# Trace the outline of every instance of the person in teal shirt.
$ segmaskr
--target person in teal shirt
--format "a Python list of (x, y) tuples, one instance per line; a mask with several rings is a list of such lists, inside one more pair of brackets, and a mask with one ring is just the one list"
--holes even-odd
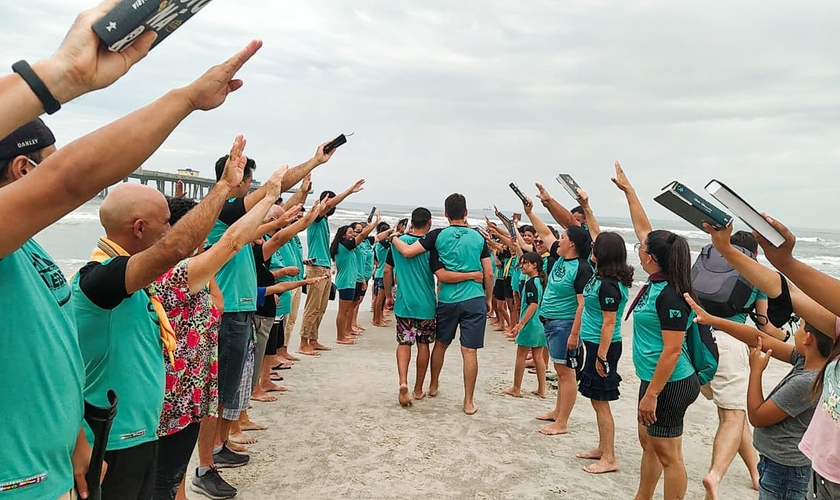
[(358, 265), (358, 258), (356, 254), (356, 249), (368, 236), (380, 221), (380, 217), (377, 215), (375, 222), (367, 225), (359, 234), (355, 232), (352, 225), (343, 226), (338, 229), (330, 247), (330, 254), (336, 265), (335, 285), (338, 291), (339, 301), (339, 308), (336, 318), (337, 344), (355, 344), (352, 327), (354, 304), (357, 291)]
[(438, 302), (436, 332), (437, 339), (432, 355), (432, 369), (429, 394), (433, 396), (437, 394), (440, 373), (443, 365), (446, 350), (460, 328), (461, 351), (464, 362), (464, 379), (465, 393), (463, 409), (466, 414), (473, 415), (477, 410), (474, 401), (475, 386), (478, 372), (477, 349), (483, 348), (487, 314), (492, 297), (493, 278), (490, 254), (483, 236), (466, 222), (468, 213), (465, 196), (456, 193), (449, 196), (445, 202), (445, 213), (450, 225), (446, 228), (431, 231), (422, 239), (410, 245), (398, 239), (393, 240), (394, 247), (404, 256), (410, 258), (426, 252), (432, 252), (431, 261), (436, 262), (436, 274), (446, 272), (466, 273), (484, 271), (483, 284), (475, 281), (463, 281), (452, 283), (441, 280)]
[(532, 352), (537, 376), (538, 388), (535, 394), (541, 398), (546, 398), (546, 367), (545, 358), (546, 340), (544, 327), (540, 319), (540, 305), (547, 280), (546, 276), (542, 269), (542, 259), (537, 253), (529, 252), (522, 255), (521, 260), (521, 269), (526, 281), (521, 291), (523, 297), (520, 318), (511, 330), (517, 335), (515, 340), (517, 347), (513, 386), (503, 393), (515, 397), (521, 397), (521, 387), (528, 353)]
[(586, 353), (584, 364), (580, 373), (578, 389), (581, 395), (589, 399), (596, 413), (599, 435), (598, 447), (590, 451), (578, 454), (578, 458), (598, 460), (584, 468), (586, 472), (597, 474), (615, 471), (618, 467), (615, 455), (615, 424), (609, 403), (618, 399), (621, 378), (618, 373), (618, 364), (622, 351), (621, 322), (629, 297), (629, 288), (632, 284), (633, 268), (627, 264), (627, 252), (624, 240), (618, 233), (605, 232), (598, 234), (593, 246), (592, 260), (597, 266), (596, 271), (584, 289), (584, 309), (581, 322), (581, 337)]
[(684, 497), (687, 489), (687, 479), (682, 451), (683, 424), (686, 411), (699, 395), (700, 385), (696, 372), (688, 357), (685, 339), (693, 314), (682, 294), (694, 295), (691, 280), (691, 257), (689, 245), (685, 238), (667, 230), (653, 230), (636, 193), (618, 162), (615, 163), (616, 174), (612, 181), (626, 195), (635, 232), (639, 242), (636, 247), (642, 268), (651, 276), (632, 304), (633, 326), (633, 360), (637, 376), (640, 380), (638, 415), (640, 443), (643, 449), (642, 468), (636, 498), (650, 498), (654, 496), (659, 477), (664, 470), (666, 491), (675, 498)]
[[(360, 307), (367, 293), (374, 270), (374, 254), (373, 245), (375, 241), (371, 236), (363, 240), (356, 248), (357, 264), (357, 271), (356, 296), (354, 300), (354, 308), (352, 318), (352, 331), (359, 334), (365, 330), (358, 322), (358, 316)], [(352, 225), (355, 233), (360, 234), (364, 228), (364, 224), (356, 222)]]
[[(384, 312), (386, 300), (386, 296), (383, 292), (384, 288), (384, 278), (386, 263), (390, 250), (390, 244), (388, 239), (379, 239), (373, 247), (375, 260), (375, 267), (373, 279), (373, 287), (374, 297), (372, 310), (373, 314), (372, 325), (378, 327), (388, 327), (389, 321), (385, 319)], [(388, 235), (391, 228), (389, 224), (385, 222), (381, 222), (377, 228), (377, 236), (383, 236)]]

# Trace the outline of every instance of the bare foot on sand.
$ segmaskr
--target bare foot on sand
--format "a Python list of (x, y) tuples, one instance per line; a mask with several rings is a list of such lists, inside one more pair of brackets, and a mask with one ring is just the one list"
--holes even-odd
[(251, 421), (239, 424), (242, 431), (250, 431), (267, 430), (268, 426)]
[(551, 412), (546, 414), (540, 415), (539, 415), (535, 418), (540, 421), (547, 421), (552, 422), (556, 421), (557, 417), (556, 413), (555, 412)]
[(337, 339), (336, 342), (337, 344), (346, 345), (352, 345), (356, 343), (355, 339)]
[(308, 347), (304, 348), (300, 348), (297, 352), (303, 355), (312, 356), (320, 356), (320, 353), (316, 351), (312, 348), (311, 347)]
[(321, 344), (315, 341), (311, 341), (313, 342), (310, 342), (310, 347), (311, 347), (316, 351), (329, 351), (332, 349), (329, 347)]
[(244, 453), (248, 451), (247, 447), (244, 446), (234, 442), (228, 439), (227, 444), (228, 449), (237, 453)]
[(426, 395), (424, 392), (415, 390), (413, 394), (413, 396), (415, 400), (419, 400), (423, 399)]
[(270, 392), (285, 392), (289, 389), (283, 386), (271, 383), (260, 383), (259, 387), (262, 391), (267, 393)]
[(718, 475), (712, 472), (709, 472), (702, 482), (706, 492), (705, 496), (705, 500), (718, 500), (718, 491), (721, 479)]
[(556, 422), (552, 424), (542, 428), (539, 432), (544, 435), (550, 436), (555, 435), (559, 435), (568, 434), (568, 429), (566, 425), (561, 425)]
[(286, 353), (283, 357), (287, 360), (291, 362), (299, 362), (300, 360), (301, 359), (294, 356), (289, 353)]
[(427, 392), (429, 397), (433, 398), (437, 396), (439, 389), (439, 387), (435, 385), (430, 384), (428, 392)]
[(463, 409), (465, 414), (469, 416), (475, 415), (477, 411), (477, 407), (473, 404), (470, 404), (464, 403)]
[(618, 471), (617, 461), (613, 460), (609, 461), (602, 459), (597, 462), (583, 468), (584, 471), (591, 474), (601, 474)]
[(276, 402), (277, 398), (268, 394), (263, 392), (252, 394), (250, 399), (254, 401), (265, 402)]
[(542, 392), (537, 391), (539, 390), (534, 390), (530, 393), (542, 399), (546, 399), (546, 395), (544, 391)]
[(247, 436), (241, 432), (239, 433), (231, 433), (229, 437), (229, 442), (230, 442), (242, 445), (256, 444), (258, 441), (258, 439), (253, 437)]
[(602, 456), (602, 452), (598, 449), (593, 449), (589, 451), (576, 454), (576, 458), (583, 459), (600, 460)]
[(518, 398), (522, 398), (521, 390), (514, 388), (510, 388), (506, 390), (501, 394)]
[(401, 385), (399, 390), (399, 394), (398, 399), (401, 406), (406, 407), (412, 406), (412, 402), (407, 385)]

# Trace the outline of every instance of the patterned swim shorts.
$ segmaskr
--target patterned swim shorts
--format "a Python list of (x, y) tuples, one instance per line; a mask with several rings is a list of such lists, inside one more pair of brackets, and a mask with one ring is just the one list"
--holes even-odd
[(397, 317), (397, 325), (396, 327), (398, 344), (411, 346), (416, 343), (425, 344), (430, 344), (435, 341), (436, 323), (435, 319), (426, 320)]

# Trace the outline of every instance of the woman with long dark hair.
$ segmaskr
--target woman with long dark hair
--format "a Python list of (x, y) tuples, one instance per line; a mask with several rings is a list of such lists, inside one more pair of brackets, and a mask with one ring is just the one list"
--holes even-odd
[(578, 389), (581, 395), (589, 399), (597, 416), (599, 439), (598, 447), (590, 451), (578, 454), (578, 458), (598, 460), (583, 469), (587, 472), (597, 474), (618, 470), (615, 454), (615, 425), (610, 406), (610, 401), (615, 401), (620, 397), (619, 386), (621, 378), (618, 374), (618, 363), (622, 352), (621, 319), (628, 301), (629, 289), (632, 285), (633, 269), (627, 262), (627, 252), (624, 240), (618, 233), (605, 232), (597, 235), (593, 247), (592, 262), (596, 264), (596, 272), (584, 289), (584, 309), (581, 323), (581, 339), (585, 348), (586, 357), (580, 374)]
[(665, 476), (664, 495), (665, 500), (684, 499), (687, 487), (687, 478), (682, 452), (682, 438), (684, 417), (687, 409), (699, 396), (700, 384), (694, 368), (683, 347), (692, 312), (683, 295), (695, 296), (691, 282), (691, 257), (689, 245), (685, 238), (667, 230), (653, 230), (635, 191), (621, 168), (616, 161), (616, 176), (612, 180), (626, 195), (634, 228), (639, 242), (636, 246), (642, 268), (651, 276), (633, 303), (633, 359), (636, 373), (641, 381), (638, 407), (639, 437), (643, 450), (640, 479), (636, 498), (643, 499), (653, 498), (656, 486), (663, 471)]
[(362, 242), (373, 230), (380, 221), (378, 213), (374, 223), (369, 224), (357, 235), (352, 225), (343, 226), (339, 228), (330, 246), (330, 255), (336, 266), (336, 272), (335, 285), (338, 291), (339, 299), (339, 309), (336, 317), (337, 343), (342, 344), (355, 344), (352, 334), (352, 318), (357, 289), (356, 285), (358, 274), (358, 260), (355, 252), (356, 246)]

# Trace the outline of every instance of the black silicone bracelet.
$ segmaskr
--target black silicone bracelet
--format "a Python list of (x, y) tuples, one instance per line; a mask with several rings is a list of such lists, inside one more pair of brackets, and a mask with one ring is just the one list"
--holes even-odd
[(21, 60), (12, 65), (13, 71), (19, 75), (29, 86), (42, 103), (46, 113), (51, 115), (61, 109), (61, 104), (55, 98), (44, 83), (32, 69), (28, 62)]

